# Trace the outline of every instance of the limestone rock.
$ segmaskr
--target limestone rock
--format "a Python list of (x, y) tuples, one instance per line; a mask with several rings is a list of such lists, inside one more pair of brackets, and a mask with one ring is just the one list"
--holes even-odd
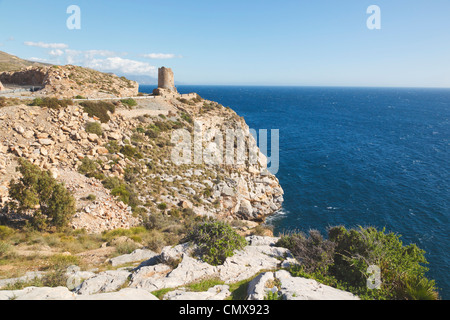
[(5, 279), (0, 280), (0, 289), (8, 285), (12, 285), (19, 282), (29, 282), (35, 279), (39, 279), (43, 277), (44, 273), (39, 271), (32, 271), (28, 272), (23, 276), (15, 278)]
[(144, 249), (138, 249), (129, 254), (123, 255), (110, 259), (110, 263), (113, 267), (124, 264), (142, 261), (144, 260), (148, 260), (155, 257), (156, 256), (158, 256), (158, 254), (150, 250)]
[(85, 295), (115, 291), (121, 287), (127, 280), (130, 275), (130, 272), (122, 270), (117, 270), (115, 271), (108, 271), (102, 272), (84, 281), (76, 291), (78, 294)]
[(132, 275), (131, 280), (130, 287), (135, 288), (141, 288), (146, 290), (150, 292), (161, 289), (166, 287), (164, 279), (168, 273), (172, 270), (168, 265), (162, 264), (155, 264), (157, 265), (139, 267)]
[(141, 289), (125, 288), (117, 292), (103, 293), (91, 295), (82, 295), (75, 298), (77, 300), (159, 300), (157, 297), (145, 290)]
[(74, 293), (70, 292), (68, 288), (64, 287), (57, 287), (53, 288), (45, 287), (28, 287), (22, 290), (6, 291), (0, 291), (0, 300), (67, 300), (74, 299), (76, 295)]
[(321, 284), (314, 280), (298, 277), (292, 277), (288, 271), (282, 270), (275, 272), (275, 277), (280, 280), (281, 284), (280, 290), (284, 300), (359, 300), (359, 298), (350, 293)]
[(275, 280), (273, 272), (264, 272), (266, 273), (262, 273), (256, 277), (249, 283), (247, 291), (248, 298), (246, 299), (251, 300), (262, 300), (266, 297), (267, 293), (266, 283), (270, 280)]
[(163, 300), (197, 300), (201, 301), (206, 300), (224, 300), (231, 295), (228, 285), (217, 285), (204, 292), (191, 292), (184, 289), (180, 289), (168, 292), (164, 297)]

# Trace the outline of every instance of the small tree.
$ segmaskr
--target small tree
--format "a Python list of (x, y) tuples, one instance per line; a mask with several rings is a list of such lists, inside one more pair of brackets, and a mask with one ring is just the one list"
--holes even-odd
[(216, 221), (212, 222), (204, 222), (197, 225), (191, 230), (187, 236), (187, 240), (193, 241), (198, 247), (199, 253), (204, 261), (212, 265), (219, 265), (224, 263), (227, 257), (233, 256), (234, 252), (245, 247), (246, 243), (245, 238), (239, 235), (231, 226), (224, 222)]
[(23, 176), (17, 181), (11, 180), (10, 184), (9, 195), (13, 200), (9, 206), (20, 213), (32, 213), (31, 224), (38, 229), (45, 229), (47, 225), (56, 227), (57, 229), (61, 229), (65, 228), (76, 211), (75, 199), (63, 184), (59, 183), (54, 179), (49, 171), (43, 171), (38, 167), (23, 159), (19, 159), (19, 165), (16, 170), (20, 172)]

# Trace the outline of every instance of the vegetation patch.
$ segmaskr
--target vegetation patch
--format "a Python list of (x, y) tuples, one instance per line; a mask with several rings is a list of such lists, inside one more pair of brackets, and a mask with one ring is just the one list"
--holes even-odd
[(201, 256), (204, 261), (212, 265), (218, 265), (223, 264), (227, 257), (231, 257), (235, 251), (244, 248), (246, 244), (245, 238), (239, 235), (231, 226), (224, 222), (218, 221), (214, 221), (210, 222), (208, 221), (196, 225), (187, 235), (187, 240), (192, 241), (198, 246), (199, 250), (198, 254)]
[[(438, 296), (434, 281), (426, 279), (425, 273), (428, 269), (422, 265), (427, 264), (423, 251), (414, 244), (404, 246), (399, 236), (393, 233), (386, 233), (384, 229), (379, 231), (372, 227), (346, 230), (342, 225), (328, 229), (328, 240), (323, 239), (317, 231), (310, 232), (309, 237), (298, 233), (282, 236), (276, 245), (288, 248), (301, 263), (301, 266), (291, 267), (290, 271), (293, 275), (316, 279), (318, 281), (337, 288), (351, 292), (364, 299), (379, 299), (436, 300)], [(372, 274), (368, 266), (377, 266), (381, 272), (381, 284), (379, 289), (369, 289), (367, 284)]]
[(31, 102), (30, 106), (35, 106), (46, 107), (52, 109), (56, 109), (65, 108), (69, 105), (73, 105), (73, 101), (70, 99), (64, 99), (60, 100), (54, 97), (46, 97), (42, 98), (38, 97)]
[(86, 132), (95, 134), (99, 136), (102, 136), (103, 132), (100, 123), (96, 122), (89, 122), (87, 123), (85, 128)]
[(110, 119), (108, 112), (113, 113), (115, 112), (115, 105), (109, 102), (101, 101), (93, 102), (95, 101), (84, 101), (79, 104), (83, 107), (84, 112), (89, 113), (87, 114), (91, 117), (96, 117), (103, 123), (107, 123)]
[(44, 230), (48, 227), (54, 227), (58, 229), (63, 229), (67, 227), (76, 210), (75, 199), (63, 184), (57, 182), (49, 171), (43, 171), (38, 167), (23, 159), (19, 159), (19, 165), (16, 170), (21, 173), (22, 177), (17, 181), (13, 179), (10, 183), (9, 195), (12, 200), (8, 205), (10, 209), (19, 213), (24, 214), (32, 213), (30, 221), (33, 227), (40, 230)]
[(138, 105), (137, 104), (136, 100), (135, 100), (131, 98), (127, 99), (124, 99), (120, 101), (125, 105), (129, 107), (133, 107)]

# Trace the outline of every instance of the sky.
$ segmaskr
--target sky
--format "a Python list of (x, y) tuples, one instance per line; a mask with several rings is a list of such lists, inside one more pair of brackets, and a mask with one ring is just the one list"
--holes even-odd
[[(278, 1), (254, 0), (166, 0), (162, 1), (144, 0), (123, 1), (107, 0), (86, 1), (82, 0), (0, 0), (0, 50), (27, 59), (57, 64), (74, 64), (123, 75), (127, 74), (156, 76), (158, 67), (165, 66), (173, 69), (176, 81), (186, 84), (225, 85), (349, 86), (408, 87), (450, 87), (450, 0), (444, 0), (315, 0), (282, 0)], [(74, 12), (66, 9), (75, 4), (80, 10), (79, 20), (72, 20)], [(380, 29), (369, 29), (366, 21), (379, 22)], [(72, 23), (80, 21), (79, 29), (69, 29), (67, 23), (68, 18)], [(372, 16), (376, 12), (366, 10), (374, 4), (380, 9), (380, 16)]]

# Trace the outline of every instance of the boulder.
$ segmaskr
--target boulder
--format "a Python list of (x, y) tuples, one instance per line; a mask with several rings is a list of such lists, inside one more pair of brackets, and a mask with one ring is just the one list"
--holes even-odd
[(242, 199), (240, 202), (239, 208), (237, 214), (243, 217), (248, 219), (249, 218), (251, 219), (253, 216), (253, 208), (250, 202), (251, 201), (245, 200), (247, 199)]
[(248, 246), (241, 250), (236, 252), (233, 256), (226, 259), (223, 265), (218, 266), (217, 269), (220, 279), (226, 283), (231, 283), (236, 282), (250, 278), (262, 271), (265, 270), (277, 269), (281, 262), (280, 260), (291, 254), (288, 249), (269, 246)]
[(75, 298), (77, 300), (159, 300), (157, 297), (145, 290), (141, 289), (125, 288), (117, 292), (103, 293), (91, 295), (82, 295)]
[(201, 279), (216, 276), (217, 274), (217, 268), (209, 264), (198, 259), (193, 258), (188, 256), (189, 255), (183, 253), (182, 260), (179, 264), (176, 269), (169, 273), (165, 279), (165, 288), (172, 288), (185, 285), (189, 283), (195, 282)]
[(150, 250), (144, 249), (138, 249), (132, 252), (133, 253), (123, 255), (113, 258), (109, 260), (110, 264), (114, 267), (120, 265), (136, 262), (138, 262), (151, 259), (158, 255), (158, 254)]
[(195, 246), (188, 242), (174, 246), (168, 246), (164, 247), (161, 251), (160, 257), (160, 261), (163, 263), (170, 263), (177, 260), (181, 259), (182, 255), (185, 254), (189, 255), (195, 250)]
[(76, 290), (77, 293), (83, 295), (89, 295), (98, 293), (102, 293), (115, 291), (119, 289), (128, 279), (130, 272), (123, 270), (117, 270), (115, 271), (108, 271), (102, 272), (84, 281)]
[(293, 277), (288, 271), (280, 270), (275, 272), (275, 276), (280, 282), (280, 292), (284, 300), (359, 300), (359, 298), (348, 292), (337, 289), (321, 284), (314, 280), (298, 277)]
[(44, 273), (45, 272), (35, 271), (31, 271), (29, 272), (28, 272), (23, 276), (15, 278), (5, 279), (0, 280), (0, 289), (8, 285), (12, 285), (19, 282), (29, 282), (35, 279), (39, 279), (43, 277)]
[(246, 299), (251, 300), (262, 300), (266, 297), (267, 293), (266, 283), (270, 280), (275, 280), (273, 272), (264, 272), (266, 273), (262, 273), (256, 277), (249, 283), (247, 291), (248, 298)]
[(74, 293), (70, 292), (68, 288), (64, 287), (57, 287), (53, 288), (45, 287), (28, 287), (22, 290), (6, 291), (0, 291), (0, 300), (69, 300), (74, 299), (76, 295)]
[(163, 264), (155, 264), (157, 265), (139, 267), (132, 275), (131, 280), (130, 287), (135, 288), (140, 288), (149, 291), (149, 292), (165, 288), (164, 279), (168, 273), (173, 269), (167, 265)]
[(163, 298), (163, 300), (197, 300), (201, 301), (206, 300), (224, 300), (232, 294), (229, 290), (229, 285), (217, 285), (204, 292), (191, 292), (184, 289), (179, 289), (172, 291), (168, 292)]

